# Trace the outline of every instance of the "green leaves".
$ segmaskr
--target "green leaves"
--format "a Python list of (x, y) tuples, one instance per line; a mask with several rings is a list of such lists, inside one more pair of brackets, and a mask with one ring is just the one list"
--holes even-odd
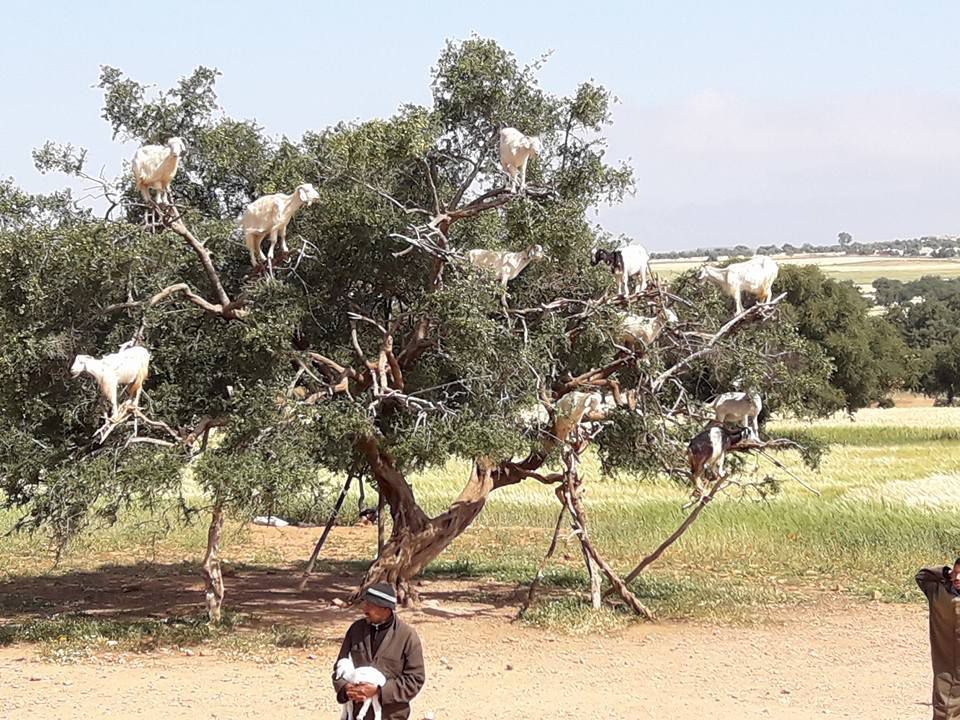
[(184, 137), (189, 145), (197, 131), (210, 123), (213, 114), (218, 108), (214, 86), (219, 71), (200, 66), (189, 76), (181, 79), (176, 87), (160, 92), (155, 99), (147, 99), (146, 87), (127, 77), (117, 68), (102, 66), (98, 87), (104, 91), (104, 103), (102, 117), (111, 124), (114, 139), (119, 136), (126, 140), (138, 140), (144, 143), (163, 144), (169, 137), (178, 136)]
[[(178, 283), (212, 299), (211, 280), (176, 232), (151, 233), (142, 226), (141, 199), (128, 178), (120, 178), (129, 222), (107, 222), (68, 209), (69, 195), (38, 199), (0, 182), (0, 330), (7, 341), (0, 350), (0, 473), (6, 503), (28, 508), (32, 525), (51, 523), (65, 536), (97, 513), (108, 520), (130, 503), (174, 497), (187, 470), (204, 491), (243, 511), (266, 511), (292, 497), (321, 496), (330, 473), (343, 473), (355, 463), (354, 441), (372, 435), (403, 471), (446, 463), (450, 456), (504, 458), (523, 455), (541, 444), (526, 415), (541, 393), (614, 360), (621, 310), (653, 315), (653, 305), (595, 307), (614, 282), (608, 270), (589, 266), (590, 248), (611, 240), (586, 217), (591, 206), (620, 198), (633, 187), (631, 169), (606, 162), (603, 129), (611, 121), (612, 94), (591, 81), (566, 97), (546, 93), (536, 79), (543, 60), (524, 66), (495, 42), (475, 37), (447, 44), (433, 71), (432, 106), (405, 105), (392, 117), (312, 129), (300, 140), (270, 137), (256, 123), (224, 116), (216, 104), (216, 70), (200, 67), (172, 88), (155, 92), (108, 66), (101, 70), (105, 117), (116, 137), (156, 144), (177, 134), (188, 144), (171, 190), (192, 231), (211, 253), (221, 285), (249, 311), (242, 320), (227, 321), (173, 295), (151, 306), (148, 299)], [(679, 374), (659, 398), (643, 398), (639, 414), (617, 410), (599, 442), (605, 469), (652, 473), (676, 465), (698, 421), (663, 423), (663, 407), (725, 391), (736, 380), (764, 388), (766, 406), (810, 415), (838, 404), (825, 382), (831, 359), (801, 334), (839, 347), (837, 322), (855, 322), (864, 309), (813, 277), (795, 287), (798, 306), (826, 297), (834, 304), (809, 311), (793, 327), (793, 316), (743, 329)], [(102, 447), (91, 441), (100, 416), (98, 391), (90, 380), (70, 378), (67, 368), (77, 352), (101, 357), (141, 332), (152, 357), (142, 405), (147, 415), (185, 433), (205, 417), (223, 421), (206, 452), (192, 463), (186, 450), (131, 443), (132, 427), (119, 427)], [(302, 182), (315, 184), (320, 201), (296, 211), (285, 231), (293, 253), (268, 272), (252, 272), (235, 220), (246, 204), (262, 194), (291, 191)], [(496, 145), (499, 130), (510, 125), (542, 139), (544, 152), (529, 165), (528, 184), (551, 191), (511, 197), (473, 217), (463, 211), (479, 198), (504, 197)], [(711, 333), (729, 316), (724, 300), (686, 276), (673, 286), (683, 329)], [(547, 252), (503, 289), (493, 276), (462, 260), (469, 248), (523, 250), (537, 243)], [(668, 340), (617, 371), (624, 389), (648, 382), (690, 352), (689, 339), (678, 330), (663, 335)], [(40, 168), (82, 173), (84, 152), (49, 144), (35, 154)], [(434, 232), (456, 254), (435, 283), (435, 258), (397, 237)], [(391, 377), (387, 392), (375, 393), (369, 375), (383, 364)]]
[(869, 305), (852, 283), (829, 279), (815, 266), (782, 266), (776, 286), (786, 292), (790, 309), (786, 319), (795, 324), (800, 335), (817, 344), (834, 365), (830, 380), (831, 385), (843, 395), (843, 406), (853, 411), (881, 399), (908, 377), (907, 350), (891, 325), (881, 319), (868, 315)]

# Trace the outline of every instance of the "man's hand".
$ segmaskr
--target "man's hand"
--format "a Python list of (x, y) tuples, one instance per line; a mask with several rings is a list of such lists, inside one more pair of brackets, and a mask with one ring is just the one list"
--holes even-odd
[(361, 701), (366, 699), (375, 697), (378, 693), (379, 689), (376, 685), (368, 683), (357, 684), (357, 691), (361, 698)]
[(377, 695), (379, 690), (377, 686), (368, 683), (347, 684), (346, 690), (347, 697), (352, 701), (361, 703), (367, 699), (372, 698)]

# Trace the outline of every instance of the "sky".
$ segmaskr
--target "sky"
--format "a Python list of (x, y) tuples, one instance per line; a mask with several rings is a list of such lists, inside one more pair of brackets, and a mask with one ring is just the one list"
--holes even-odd
[(447, 40), (465, 39), (474, 33), (495, 39), (524, 63), (551, 52), (539, 80), (552, 93), (571, 94), (581, 81), (593, 79), (616, 94), (607, 159), (629, 162), (636, 174), (636, 192), (619, 205), (598, 207), (595, 220), (612, 233), (625, 235), (655, 251), (736, 245), (833, 243), (841, 230), (864, 242), (930, 235), (960, 235), (960, 57), (956, 43), (960, 4), (954, 1), (712, 2), (677, 0), (658, 2), (419, 2), (193, 2), (135, 3), (107, 0), (94, 3), (7, 0), (1, 5), (4, 42), (0, 44), (0, 84), (5, 96), (0, 118), (0, 173), (30, 192), (47, 192), (69, 184), (63, 176), (41, 175), (32, 167), (31, 151), (50, 139), (88, 148), (89, 168), (115, 175), (135, 147), (112, 140), (110, 127), (100, 117), (102, 94), (95, 86), (101, 64), (113, 65), (140, 82), (166, 89), (199, 64), (219, 68), (218, 98), (228, 115), (255, 120), (272, 136), (294, 138), (341, 121), (390, 116), (404, 102), (429, 103), (430, 70)]

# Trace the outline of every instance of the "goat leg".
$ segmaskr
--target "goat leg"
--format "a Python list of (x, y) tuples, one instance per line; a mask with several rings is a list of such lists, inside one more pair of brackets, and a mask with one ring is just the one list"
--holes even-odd
[(277, 242), (278, 236), (278, 232), (275, 228), (270, 234), (270, 239), (268, 252), (266, 257), (272, 262), (274, 255), (275, 247)]

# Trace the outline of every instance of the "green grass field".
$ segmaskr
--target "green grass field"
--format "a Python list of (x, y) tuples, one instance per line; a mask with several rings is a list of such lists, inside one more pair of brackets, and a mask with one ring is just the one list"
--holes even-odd
[[(728, 495), (714, 501), (689, 531), (633, 587), (661, 617), (749, 621), (771, 610), (819, 601), (825, 596), (851, 600), (918, 601), (912, 577), (919, 566), (960, 555), (960, 408), (901, 407), (859, 411), (854, 423), (842, 416), (804, 425), (806, 430), (833, 445), (819, 472), (807, 471), (793, 452), (778, 456), (792, 472), (822, 494), (818, 498), (787, 477), (781, 494), (765, 500)], [(428, 576), (472, 578), (478, 599), (487, 578), (525, 585), (530, 580), (548, 543), (559, 506), (550, 489), (532, 481), (495, 492), (473, 526), (427, 569)], [(614, 566), (625, 573), (682, 521), (685, 491), (671, 482), (601, 477), (595, 458), (588, 457), (583, 467), (591, 536)], [(202, 553), (205, 528), (200, 524), (162, 534), (162, 522), (140, 516), (125, 518), (119, 525), (85, 536), (72, 545), (59, 572), (102, 563), (133, 563), (161, 555), (195, 562)], [(544, 580), (548, 601), (531, 613), (529, 622), (591, 631), (627, 620), (615, 613), (596, 616), (583, 610), (585, 575), (576, 542), (567, 531)], [(52, 572), (44, 538), (12, 535), (0, 538), (0, 578)], [(455, 497), (469, 470), (465, 462), (451, 462), (446, 467), (413, 478), (415, 493), (428, 512), (439, 512)], [(304, 560), (248, 543), (243, 524), (232, 523), (223, 553), (231, 561), (281, 565)], [(775, 469), (760, 458), (746, 470), (758, 477)], [(768, 434), (796, 426), (792, 422), (769, 425)], [(10, 513), (0, 516), (0, 532), (14, 520)]]
[[(818, 473), (806, 470), (792, 452), (780, 458), (800, 479), (821, 492), (818, 498), (787, 477), (781, 495), (764, 501), (728, 496), (714, 503), (684, 538), (671, 548), (638, 589), (669, 615), (740, 614), (758, 603), (769, 605), (804, 601), (823, 591), (899, 600), (916, 599), (911, 577), (920, 565), (960, 555), (960, 520), (952, 510), (960, 503), (960, 409), (902, 408), (860, 411), (854, 424), (842, 417), (806, 426), (815, 435), (834, 444)], [(548, 488), (527, 485), (499, 491), (489, 502), (474, 529), (443, 559), (506, 579), (519, 579), (530, 572), (546, 546), (557, 505)], [(602, 479), (594, 463), (586, 463), (591, 534), (618, 568), (626, 570), (680, 523), (685, 492), (668, 482), (642, 483), (630, 478)], [(417, 490), (425, 503), (439, 509), (454, 487), (438, 475), (422, 478)], [(682, 595), (700, 582), (706, 582), (721, 595), (692, 605)], [(559, 576), (580, 572), (572, 542), (567, 553), (576, 559), (555, 569)], [(759, 475), (774, 470), (764, 459), (749, 468)], [(525, 532), (528, 542), (520, 542), (516, 527), (539, 528), (540, 533)]]

